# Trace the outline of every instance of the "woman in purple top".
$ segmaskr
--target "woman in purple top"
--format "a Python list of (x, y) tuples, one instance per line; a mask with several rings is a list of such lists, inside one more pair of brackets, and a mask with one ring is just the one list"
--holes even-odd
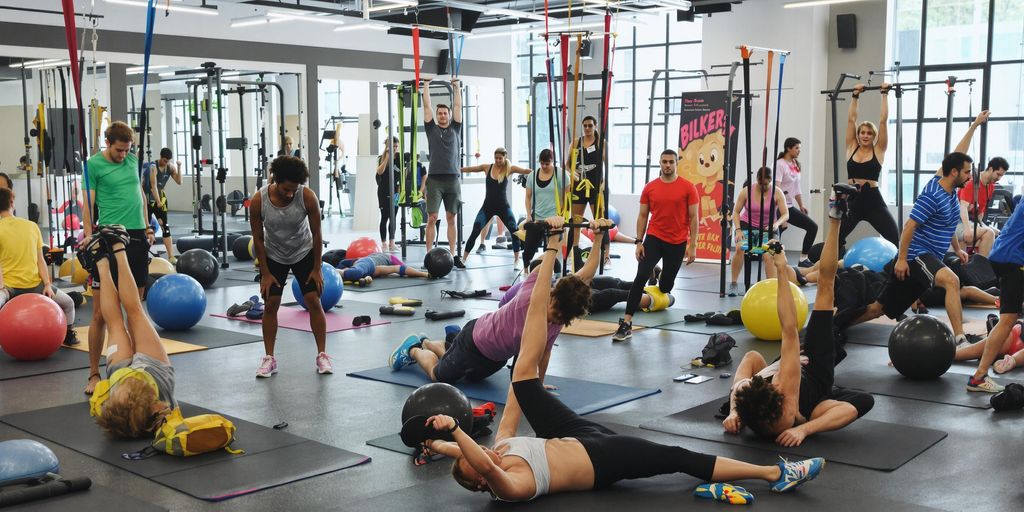
[[(416, 364), (434, 381), (453, 384), (461, 380), (478, 381), (486, 378), (505, 367), (507, 361), (518, 353), (531, 293), (537, 281), (538, 272), (533, 271), (523, 283), (515, 297), (497, 310), (469, 322), (456, 334), (445, 341), (430, 340), (418, 335), (409, 336), (391, 355), (388, 362), (394, 371)], [(551, 291), (551, 301), (548, 311), (548, 343), (542, 364), (545, 369), (555, 339), (562, 329), (574, 320), (587, 314), (591, 304), (590, 283), (596, 272), (600, 257), (591, 257), (579, 272), (563, 277), (556, 282)], [(547, 250), (560, 250), (562, 233), (558, 230), (549, 236)], [(604, 231), (611, 223), (603, 219), (590, 224), (599, 236), (605, 236)], [(553, 226), (561, 226), (562, 217), (552, 217), (546, 221)], [(596, 240), (595, 247), (601, 247)]]
[(778, 155), (776, 165), (776, 179), (777, 185), (783, 192), (788, 210), (790, 225), (804, 230), (805, 234), (801, 248), (801, 254), (799, 262), (799, 267), (809, 267), (813, 265), (808, 259), (808, 254), (816, 238), (818, 226), (807, 214), (808, 210), (802, 202), (800, 183), (801, 167), (797, 159), (801, 152), (801, 140), (790, 136), (784, 142), (784, 151)]

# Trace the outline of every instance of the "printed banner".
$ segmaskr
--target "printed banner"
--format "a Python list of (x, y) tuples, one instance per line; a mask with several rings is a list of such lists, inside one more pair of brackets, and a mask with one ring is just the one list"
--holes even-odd
[[(696, 256), (698, 260), (719, 261), (723, 248), (723, 239), (721, 225), (721, 212), (723, 188), (722, 182), (725, 166), (725, 136), (727, 91), (683, 92), (681, 100), (678, 173), (694, 184), (700, 198), (699, 207), (699, 227)], [(736, 148), (738, 141), (739, 102), (733, 102), (732, 125), (729, 131), (731, 148)], [(730, 168), (735, 170), (736, 151), (732, 150)]]

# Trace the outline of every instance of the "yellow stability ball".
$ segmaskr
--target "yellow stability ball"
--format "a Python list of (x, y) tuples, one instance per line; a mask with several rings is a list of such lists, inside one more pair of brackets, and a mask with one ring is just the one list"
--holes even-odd
[(59, 277), (70, 277), (71, 282), (74, 284), (81, 285), (85, 284), (88, 278), (89, 274), (81, 265), (76, 258), (72, 257), (65, 260), (61, 265), (59, 269)]
[[(752, 286), (743, 297), (741, 304), (741, 314), (744, 325), (753, 335), (762, 340), (777, 341), (781, 339), (781, 326), (778, 315), (777, 296), (777, 280), (773, 278), (763, 280)], [(798, 330), (804, 326), (808, 316), (808, 302), (802, 291), (794, 283), (789, 283), (796, 307)]]
[(148, 274), (162, 274), (164, 275), (177, 273), (175, 266), (165, 259), (160, 257), (153, 257), (150, 262), (148, 268)]
[(249, 254), (253, 261), (255, 267), (259, 267), (259, 261), (255, 253), (252, 239), (250, 239), (248, 243), (248, 250)]

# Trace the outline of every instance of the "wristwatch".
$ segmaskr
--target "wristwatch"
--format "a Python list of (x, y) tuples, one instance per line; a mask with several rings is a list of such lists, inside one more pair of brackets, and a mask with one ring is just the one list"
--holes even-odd
[(458, 419), (454, 418), (452, 418), (454, 422), (454, 426), (446, 432), (451, 433), (452, 433), (460, 427), (460, 423)]
[(635, 246), (643, 243), (642, 239), (638, 238), (634, 241)]

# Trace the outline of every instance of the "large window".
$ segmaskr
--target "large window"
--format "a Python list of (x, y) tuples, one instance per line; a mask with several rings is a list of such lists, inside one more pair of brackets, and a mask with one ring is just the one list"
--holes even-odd
[[(893, 31), (891, 38), (890, 64), (899, 63), (900, 81), (943, 80), (955, 75), (958, 80), (974, 79), (973, 84), (963, 83), (957, 85), (953, 105), (953, 122), (950, 146), (955, 145), (977, 113), (984, 108), (993, 111), (990, 120), (976, 136), (969, 151), (982, 169), (991, 157), (1002, 156), (1009, 161), (1011, 170), (1002, 183), (1017, 191), (1024, 182), (1024, 109), (1022, 105), (1024, 62), (1024, 0), (892, 0)], [(926, 86), (904, 95), (903, 154), (904, 203), (909, 203), (938, 167), (943, 157), (947, 103), (946, 86), (939, 84)], [(887, 183), (891, 197), (895, 197), (895, 173), (891, 167)], [(895, 124), (895, 109), (891, 104), (891, 122)]]
[[(656, 155), (666, 148), (675, 148), (678, 142), (673, 139), (678, 126), (679, 96), (682, 92), (706, 89), (705, 82), (696, 75), (673, 74), (666, 83), (663, 74), (652, 88), (655, 70), (671, 68), (695, 70), (702, 68), (701, 53), (702, 23), (699, 18), (693, 22), (677, 22), (674, 12), (662, 16), (644, 16), (618, 26), (614, 52), (613, 81), (608, 117), (609, 190), (619, 193), (638, 193), (647, 181), (648, 131), (650, 127), (651, 152)], [(541, 34), (528, 34), (518, 37), (515, 75), (518, 79), (515, 91), (518, 108), (513, 109), (516, 126), (515, 158), (522, 166), (535, 163), (537, 155), (530, 155), (530, 137), (534, 136), (533, 146), (537, 152), (550, 145), (550, 126), (547, 110), (549, 104), (546, 83), (541, 75), (545, 75), (545, 51)], [(598, 78), (584, 81), (582, 87), (586, 114), (601, 118), (597, 113), (602, 81)], [(655, 155), (652, 159), (651, 175), (656, 177), (658, 164)], [(650, 108), (651, 95), (656, 97), (653, 114)], [(593, 59), (603, 58), (596, 49)], [(530, 116), (534, 122), (531, 135)], [(560, 116), (555, 122), (561, 124)]]

